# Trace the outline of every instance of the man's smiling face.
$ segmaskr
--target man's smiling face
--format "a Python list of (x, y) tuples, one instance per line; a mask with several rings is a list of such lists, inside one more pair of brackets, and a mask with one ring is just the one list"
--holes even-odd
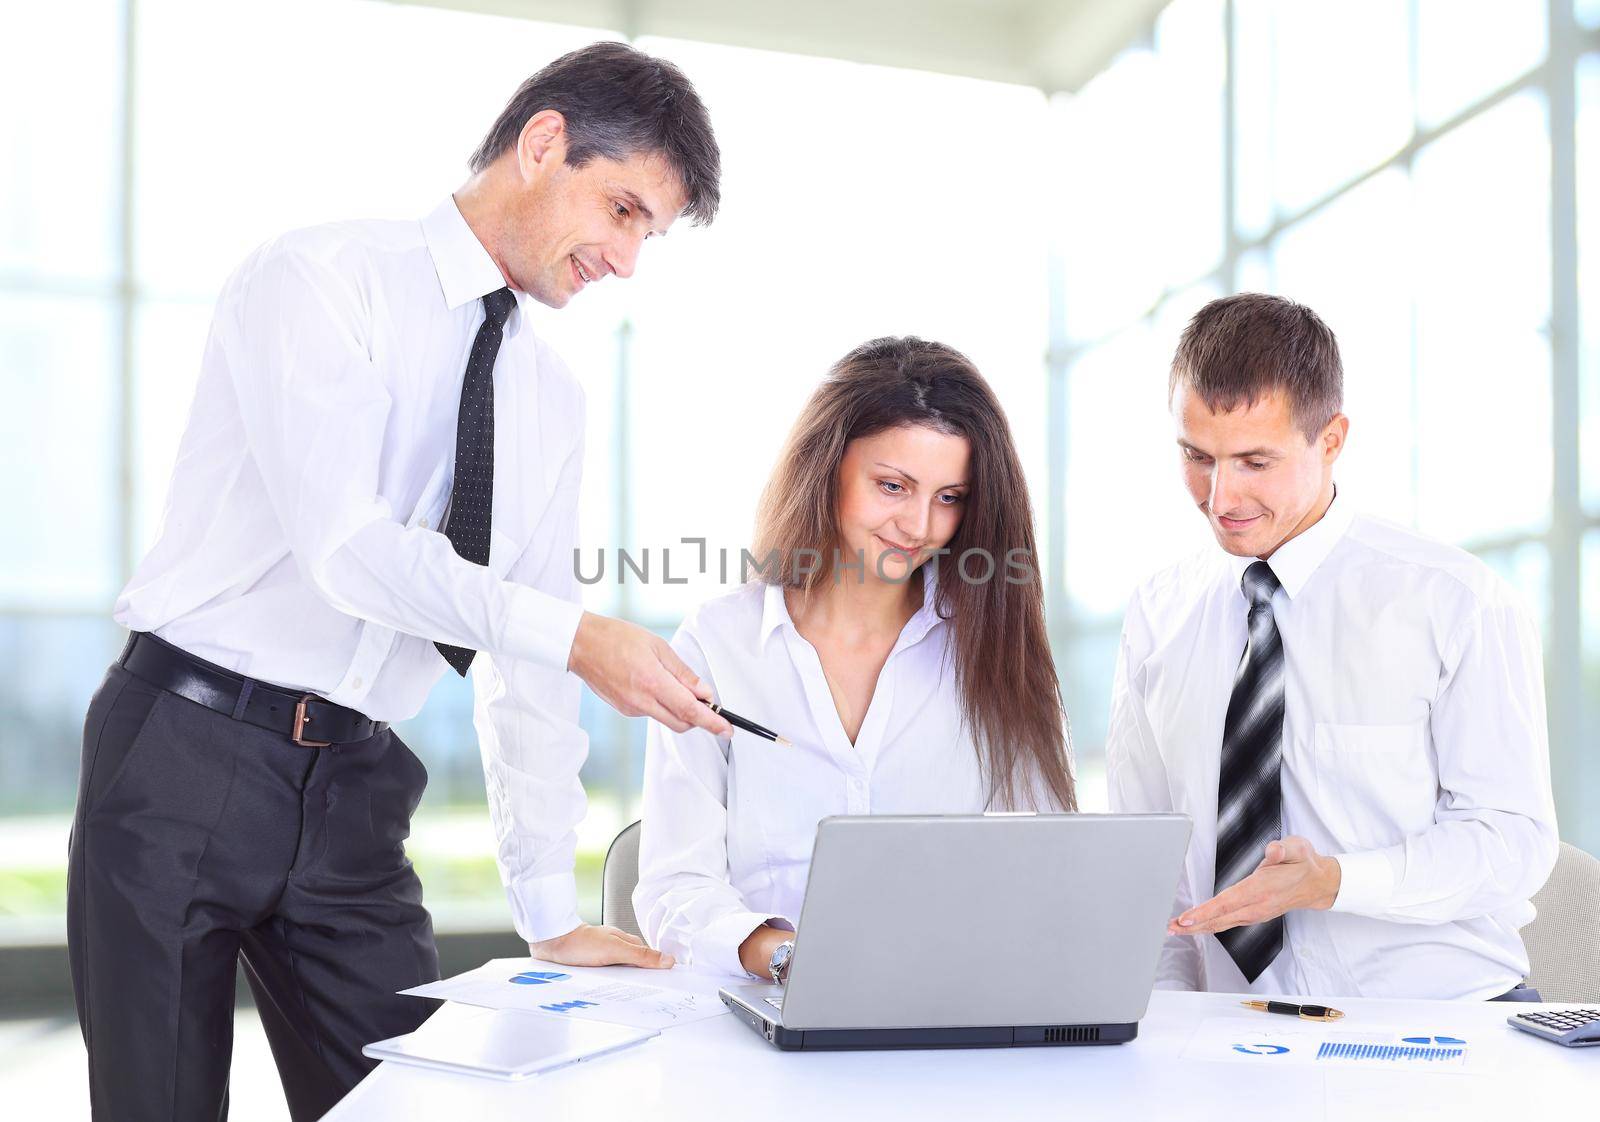
[(1278, 389), (1251, 404), (1228, 411), (1214, 411), (1188, 386), (1180, 381), (1174, 392), (1172, 404), (1185, 484), (1223, 549), (1236, 556), (1265, 558), (1320, 518), (1332, 496), (1332, 465), (1342, 450), (1349, 420), (1337, 413), (1314, 439), (1309, 440), (1292, 413), (1287, 395)]
[(522, 186), (509, 201), (496, 241), (496, 260), (512, 285), (552, 308), (562, 308), (580, 290), (613, 274), (624, 279), (632, 275), (644, 240), (665, 234), (688, 202), (669, 163), (657, 153), (639, 154), (617, 160), (596, 156), (578, 168), (565, 163), (566, 140), (559, 116), (554, 114), (556, 126), (540, 131), (537, 117), (523, 133), (516, 155)]

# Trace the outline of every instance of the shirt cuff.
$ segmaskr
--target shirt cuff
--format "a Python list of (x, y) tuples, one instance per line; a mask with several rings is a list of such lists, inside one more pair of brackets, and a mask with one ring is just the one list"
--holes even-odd
[(575, 879), (572, 873), (566, 873), (524, 879), (508, 885), (507, 890), (515, 928), (525, 942), (534, 943), (564, 935), (581, 925), (582, 921), (578, 913)]
[(512, 608), (505, 623), (503, 642), (504, 653), (562, 672), (567, 670), (575, 634), (584, 611), (582, 604), (557, 597), (526, 586), (513, 585)]
[(707, 925), (692, 941), (692, 957), (694, 965), (736, 975), (747, 975), (739, 957), (739, 948), (746, 939), (764, 924), (790, 932), (795, 930), (793, 923), (784, 917), (752, 912), (737, 912), (718, 919)]
[(1388, 910), (1398, 879), (1395, 863), (1400, 847), (1334, 855), (1341, 868), (1341, 884), (1330, 910), (1374, 917), (1380, 916)]

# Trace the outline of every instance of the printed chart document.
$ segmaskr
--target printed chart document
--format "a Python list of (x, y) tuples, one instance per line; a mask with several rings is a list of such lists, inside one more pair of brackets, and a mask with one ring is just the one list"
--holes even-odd
[(447, 1000), (486, 1008), (513, 1010), (659, 1030), (725, 1014), (727, 1010), (709, 986), (723, 978), (683, 972), (686, 977), (671, 978), (680, 971), (650, 971), (626, 967), (582, 968), (554, 965), (530, 958), (493, 960), (470, 972), (400, 992), (407, 995)]
[(1197, 1027), (1184, 1052), (1184, 1058), (1262, 1067), (1294, 1065), (1480, 1074), (1493, 1069), (1496, 1048), (1482, 1033), (1462, 1033), (1445, 1024), (1420, 1023), (1413, 1026), (1361, 1026), (1343, 1022), (1321, 1023), (1301, 1021), (1282, 1016), (1260, 1015), (1207, 1018)]

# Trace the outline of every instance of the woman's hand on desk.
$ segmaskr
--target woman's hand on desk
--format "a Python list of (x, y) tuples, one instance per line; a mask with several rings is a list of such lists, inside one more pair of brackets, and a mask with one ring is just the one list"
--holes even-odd
[(678, 734), (698, 726), (720, 737), (732, 736), (732, 725), (702, 702), (714, 700), (712, 691), (678, 656), (667, 642), (641, 627), (624, 621), (586, 612), (582, 615), (572, 646), (568, 666), (602, 700), (626, 717), (651, 717)]
[(672, 956), (648, 947), (643, 941), (615, 927), (583, 924), (566, 934), (553, 939), (529, 944), (530, 952), (536, 958), (563, 965), (582, 966), (629, 965), (653, 969), (670, 969), (675, 961)]

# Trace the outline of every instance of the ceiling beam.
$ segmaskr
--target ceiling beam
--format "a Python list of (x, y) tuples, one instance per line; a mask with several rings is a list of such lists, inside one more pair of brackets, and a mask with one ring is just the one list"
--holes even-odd
[(1037, 87), (1048, 93), (1077, 91), (1123, 48), (1146, 33), (1167, 0), (743, 0), (389, 0), (609, 30), (631, 37), (659, 36), (945, 73)]

